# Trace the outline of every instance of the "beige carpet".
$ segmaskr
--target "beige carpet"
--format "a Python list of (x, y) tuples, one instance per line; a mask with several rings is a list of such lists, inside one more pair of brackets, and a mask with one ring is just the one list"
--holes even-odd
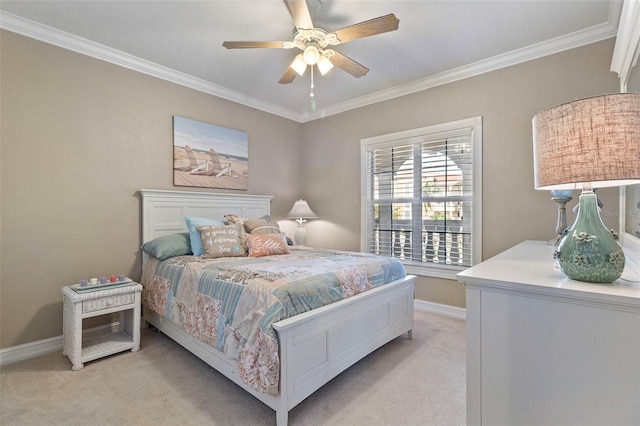
[[(141, 351), (136, 353), (126, 352), (87, 363), (82, 370), (74, 372), (68, 359), (58, 352), (6, 366), (0, 369), (0, 425), (275, 425), (275, 412), (163, 335), (143, 329)], [(289, 412), (289, 425), (465, 425), (465, 321), (416, 311), (413, 339), (409, 340), (405, 334), (379, 349), (344, 372)]]

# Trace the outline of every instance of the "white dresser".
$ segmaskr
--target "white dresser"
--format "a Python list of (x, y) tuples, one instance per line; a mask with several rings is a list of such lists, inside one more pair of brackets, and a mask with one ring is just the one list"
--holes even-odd
[(555, 266), (552, 256), (555, 247), (537, 241), (527, 241), (457, 275), (466, 286), (467, 326), (467, 425), (640, 425), (640, 284), (619, 280), (611, 284), (592, 284), (570, 280)]

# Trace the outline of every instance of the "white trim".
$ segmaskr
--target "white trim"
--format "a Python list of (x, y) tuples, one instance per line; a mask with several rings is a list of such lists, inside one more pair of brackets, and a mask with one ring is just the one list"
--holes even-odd
[(11, 347), (0, 350), (0, 366), (1, 366), (37, 357), (46, 354), (62, 350), (63, 344), (63, 336), (59, 336)]
[[(640, 53), (640, 0), (625, 0), (620, 17), (618, 32), (611, 65), (611, 70), (620, 76), (620, 92), (627, 92), (627, 84), (632, 69), (637, 63)], [(620, 242), (627, 258), (627, 264), (623, 273), (623, 278), (628, 277), (633, 281), (637, 281), (640, 276), (640, 239), (634, 235), (625, 231), (626, 227), (627, 207), (634, 208), (634, 206), (626, 206), (626, 195), (627, 187), (621, 186), (619, 192), (619, 228)]]
[(636, 63), (640, 54), (640, 0), (625, 0), (622, 9), (614, 51), (610, 70), (617, 73), (620, 79), (620, 88), (621, 92), (626, 92), (626, 87), (631, 70)]
[[(48, 354), (53, 352), (62, 351), (63, 347), (63, 335), (55, 337), (41, 340), (11, 347), (0, 350), (0, 366), (2, 366)], [(466, 320), (466, 309), (417, 299), (414, 302), (414, 309), (418, 311), (438, 314), (458, 319)], [(118, 322), (109, 325), (105, 325), (89, 329), (83, 331), (84, 336), (96, 333), (105, 333), (118, 328)]]
[(376, 92), (327, 107), (314, 114), (305, 115), (303, 122), (309, 121), (395, 98), (407, 95), (479, 75), (583, 46), (611, 38), (616, 36), (617, 22), (612, 24), (610, 19), (607, 24), (602, 24), (569, 34), (479, 61), (388, 89)]
[[(0, 366), (2, 366), (48, 354), (53, 352), (62, 351), (63, 345), (63, 335), (55, 337), (41, 340), (11, 347), (0, 350)], [(466, 309), (427, 301), (418, 299), (414, 299), (414, 308), (416, 311), (432, 313), (458, 319), (466, 320)], [(118, 327), (118, 321), (110, 325), (105, 325), (82, 331), (85, 336), (98, 332), (102, 332), (106, 333), (109, 328), (113, 329)]]
[(415, 299), (414, 302), (414, 309), (418, 311), (437, 314), (457, 319), (466, 320), (466, 309), (458, 307), (431, 302), (425, 300)]
[(91, 57), (101, 60), (189, 88), (292, 120), (300, 121), (299, 114), (276, 105), (259, 100), (192, 76), (134, 56), (127, 53), (75, 35), (24, 18), (4, 11), (0, 11), (0, 28)]
[(433, 266), (414, 264), (404, 263), (405, 270), (409, 274), (433, 278), (449, 279), (455, 281), (457, 278), (457, 274), (468, 268), (469, 267), (461, 266), (446, 265), (440, 266)]
[(609, 18), (607, 23), (597, 25), (543, 42), (450, 70), (422, 79), (333, 105), (310, 114), (304, 114), (262, 101), (151, 62), (138, 58), (126, 53), (24, 18), (4, 11), (0, 11), (0, 28), (127, 68), (250, 107), (302, 123), (310, 121), (417, 92), (510, 66), (615, 37), (617, 30), (622, 3), (614, 0), (610, 5)]
[[(0, 366), (6, 365), (40, 356), (53, 352), (62, 351), (64, 340), (62, 335), (59, 336), (40, 340), (3, 349), (0, 350)], [(105, 334), (117, 330), (119, 326), (119, 321), (109, 324), (87, 329), (83, 331), (83, 339), (98, 334)], [(69, 368), (71, 369), (71, 363)]]

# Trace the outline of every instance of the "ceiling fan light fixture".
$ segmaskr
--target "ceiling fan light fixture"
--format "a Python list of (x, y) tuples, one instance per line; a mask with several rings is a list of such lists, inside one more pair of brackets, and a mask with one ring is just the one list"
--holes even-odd
[(332, 69), (334, 65), (332, 63), (327, 57), (323, 56), (321, 56), (318, 61), (317, 64), (318, 69), (323, 76)]
[(305, 61), (303, 57), (303, 54), (298, 54), (294, 59), (290, 65), (290, 67), (294, 70), (301, 76), (305, 73), (307, 67), (307, 63)]
[(296, 48), (301, 51), (294, 59), (285, 70), (278, 83), (283, 85), (292, 83), (297, 75), (303, 76), (308, 65), (310, 65), (311, 83), (312, 90), (311, 94), (313, 98), (313, 81), (314, 65), (318, 65), (318, 70), (323, 76), (335, 66), (357, 78), (366, 75), (369, 69), (350, 58), (331, 49), (331, 47), (355, 40), (397, 30), (399, 26), (399, 19), (393, 14), (389, 14), (348, 26), (330, 33), (323, 29), (314, 27), (309, 9), (308, 1), (321, 2), (325, 0), (283, 0), (294, 22), (293, 38), (289, 41), (223, 41), (223, 47), (233, 49), (267, 48), (271, 49), (282, 48), (287, 49)]
[(312, 44), (313, 45), (308, 45), (305, 49), (303, 54), (304, 60), (308, 65), (314, 65), (317, 63), (321, 56), (319, 49), (314, 45)]

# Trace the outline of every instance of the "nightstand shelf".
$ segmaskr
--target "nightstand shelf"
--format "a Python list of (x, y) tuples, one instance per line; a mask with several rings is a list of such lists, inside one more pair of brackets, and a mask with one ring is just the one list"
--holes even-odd
[(81, 351), (81, 358), (84, 363), (104, 356), (103, 354), (110, 354), (120, 352), (134, 348), (133, 336), (123, 331), (118, 331), (114, 332), (101, 334), (91, 337), (86, 337), (83, 339)]
[[(85, 362), (127, 350), (134, 352), (138, 351), (140, 346), (140, 298), (142, 286), (132, 281), (131, 285), (100, 289), (95, 291), (76, 292), (69, 286), (62, 288), (64, 317), (63, 335), (64, 339), (63, 354), (68, 356), (73, 365), (71, 369), (76, 370), (83, 368)], [(84, 336), (82, 330), (82, 319), (109, 314), (119, 313), (119, 323), (116, 330)]]

